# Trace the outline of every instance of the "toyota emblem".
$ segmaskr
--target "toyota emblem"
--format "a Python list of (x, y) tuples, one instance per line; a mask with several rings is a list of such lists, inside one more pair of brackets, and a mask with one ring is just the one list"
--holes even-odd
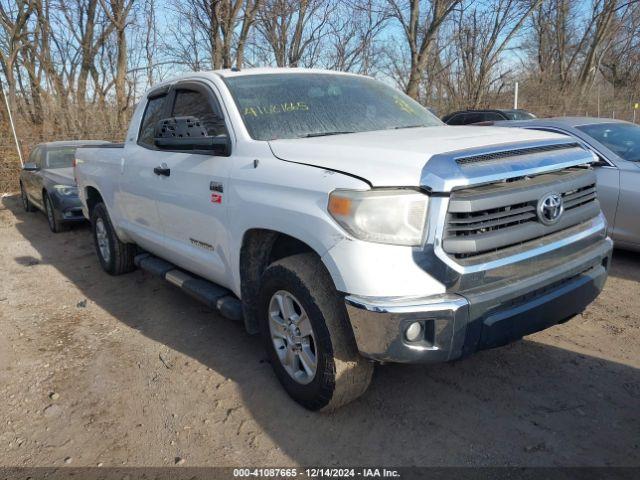
[(550, 193), (543, 196), (539, 201), (537, 207), (537, 215), (540, 221), (541, 222), (546, 225), (551, 225), (556, 223), (562, 215), (564, 211), (563, 197), (557, 193)]

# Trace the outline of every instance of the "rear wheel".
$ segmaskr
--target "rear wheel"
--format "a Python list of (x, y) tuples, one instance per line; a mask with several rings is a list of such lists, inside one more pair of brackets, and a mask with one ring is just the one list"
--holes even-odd
[(97, 255), (103, 269), (108, 273), (112, 275), (118, 275), (135, 270), (134, 259), (136, 248), (134, 244), (121, 242), (114, 229), (104, 203), (99, 203), (92, 209), (91, 218), (92, 232)]
[(43, 201), (45, 209), (45, 212), (50, 230), (54, 233), (58, 233), (63, 231), (67, 229), (67, 225), (59, 218), (59, 213), (54, 209), (53, 203), (49, 194), (46, 191), (43, 196)]
[(34, 212), (36, 209), (29, 199), (25, 189), (22, 183), (20, 181), (21, 199), (23, 207), (26, 212)]
[(276, 375), (285, 389), (292, 398), (307, 409), (330, 411), (348, 403), (357, 398), (365, 392), (371, 380), (373, 365), (358, 353), (343, 302), (322, 262), (314, 253), (293, 255), (269, 265), (263, 276), (260, 296), (261, 318), (261, 330), (267, 352)]

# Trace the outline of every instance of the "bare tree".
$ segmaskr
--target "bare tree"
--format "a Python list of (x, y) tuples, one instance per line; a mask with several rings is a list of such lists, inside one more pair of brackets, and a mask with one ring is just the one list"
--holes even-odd
[(156, 4), (155, 0), (146, 0), (144, 6), (144, 28), (145, 32), (144, 39), (144, 46), (146, 65), (147, 85), (153, 85), (155, 78), (155, 53), (158, 48), (158, 44), (156, 14)]
[(603, 55), (607, 50), (616, 33), (616, 15), (620, 15), (620, 0), (593, 0), (585, 18), (581, 19), (581, 11), (576, 3), (569, 0), (543, 0), (533, 15), (533, 29), (536, 63), (540, 74), (539, 81), (548, 83), (553, 82), (563, 95), (572, 91), (583, 95), (591, 83), (599, 67)]
[(521, 102), (539, 106), (542, 113), (572, 110), (583, 115), (596, 101), (590, 93), (595, 82), (608, 101), (624, 100), (628, 104), (640, 91), (640, 1), (634, 0), (354, 0), (188, 0), (172, 3), (149, 0), (0, 0), (0, 78), (20, 128), (36, 139), (94, 136), (112, 139), (121, 138), (135, 100), (149, 84), (185, 69), (197, 70), (249, 65), (316, 66), (380, 76), (394, 81), (414, 98), (444, 110), (464, 106), (503, 105), (511, 101), (507, 87), (516, 79), (521, 83)]
[(29, 19), (33, 13), (33, 3), (28, 0), (8, 0), (6, 4), (4, 0), (0, 2), (0, 23), (2, 36), (0, 39), (0, 65), (7, 81), (8, 99), (12, 109), (16, 107), (16, 64), (20, 51), (28, 37), (28, 23)]
[(314, 66), (319, 60), (319, 53), (321, 42), (328, 32), (329, 18), (336, 7), (335, 3), (328, 0), (266, 0), (263, 9), (259, 12), (256, 26), (269, 49), (275, 64), (280, 67)]
[(619, 3), (618, 0), (597, 0), (593, 2), (592, 10), (592, 14), (589, 25), (583, 38), (583, 43), (588, 43), (578, 76), (577, 83), (580, 92), (584, 94), (588, 86), (593, 78), (599, 63), (600, 57), (611, 39), (613, 35), (614, 18)]
[(615, 90), (630, 88), (636, 91), (640, 90), (640, 3), (632, 3), (627, 6), (621, 15), (615, 20), (617, 24), (614, 28), (615, 32), (609, 48), (604, 51), (599, 66), (599, 70), (607, 81), (611, 83)]
[(396, 0), (389, 0), (392, 16), (401, 24), (410, 55), (410, 68), (405, 85), (405, 92), (413, 98), (418, 99), (419, 95), (419, 86), (423, 78), (425, 69), (432, 54), (438, 32), (443, 23), (454, 11), (460, 4), (462, 0), (410, 0), (406, 1)]
[(128, 107), (128, 98), (126, 88), (127, 62), (127, 39), (125, 30), (130, 22), (130, 16), (131, 10), (134, 4), (134, 0), (99, 0), (112, 26), (116, 37), (117, 53), (117, 57), (114, 82), (115, 88), (117, 115), (117, 128), (124, 128), (125, 122), (125, 113)]
[[(179, 45), (171, 50), (182, 51), (188, 55), (187, 62), (200, 68), (205, 67), (205, 57), (210, 68), (217, 69), (243, 65), (246, 42), (255, 19), (261, 0), (191, 0), (186, 3), (179, 3), (176, 8), (176, 13), (186, 20), (187, 25), (187, 32), (179, 26), (175, 29), (173, 37)], [(207, 46), (206, 52), (201, 51), (203, 44)]]
[(382, 50), (377, 44), (378, 37), (388, 22), (388, 12), (379, 6), (375, 0), (356, 0), (352, 2), (340, 2), (337, 11), (329, 18), (328, 46), (326, 50), (327, 57), (325, 61), (327, 68), (344, 71), (354, 71), (365, 74), (370, 73), (377, 64), (377, 58)]
[(482, 105), (493, 84), (501, 79), (505, 72), (496, 72), (496, 68), (499, 64), (504, 51), (524, 25), (526, 20), (540, 4), (542, 0), (497, 0), (490, 3), (475, 3), (473, 8), (458, 12), (455, 16), (455, 28), (453, 34), (454, 55), (456, 59), (448, 70), (447, 84), (450, 97), (457, 99), (460, 105), (470, 108), (476, 108)]

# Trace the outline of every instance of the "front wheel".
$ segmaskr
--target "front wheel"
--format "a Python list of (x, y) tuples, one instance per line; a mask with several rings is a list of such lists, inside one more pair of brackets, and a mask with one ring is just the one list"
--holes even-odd
[(45, 206), (45, 212), (50, 230), (54, 233), (59, 233), (67, 229), (67, 225), (60, 219), (58, 213), (53, 205), (53, 202), (49, 194), (45, 192), (43, 198), (44, 208)]
[(135, 245), (128, 243), (121, 242), (114, 229), (104, 203), (99, 203), (92, 209), (91, 218), (92, 232), (97, 255), (103, 269), (108, 273), (112, 275), (118, 275), (135, 270), (134, 259), (136, 251)]
[(345, 306), (322, 262), (315, 254), (307, 253), (290, 256), (278, 261), (269, 266), (263, 275), (260, 296), (261, 320), (261, 330), (269, 358), (277, 377), (290, 396), (307, 409), (331, 411), (354, 400), (365, 392), (371, 380), (373, 365), (358, 353), (354, 337), (348, 322)]

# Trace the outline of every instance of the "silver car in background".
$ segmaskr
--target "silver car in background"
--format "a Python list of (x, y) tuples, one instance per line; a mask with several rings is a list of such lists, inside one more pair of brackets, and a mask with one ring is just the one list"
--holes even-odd
[(596, 168), (598, 185), (597, 190), (602, 209), (608, 221), (608, 234), (614, 241), (616, 247), (640, 251), (640, 126), (629, 122), (612, 119), (581, 117), (560, 117), (556, 118), (538, 119), (520, 121), (503, 121), (493, 122), (494, 126), (515, 127), (548, 131), (569, 135), (600, 158)]

